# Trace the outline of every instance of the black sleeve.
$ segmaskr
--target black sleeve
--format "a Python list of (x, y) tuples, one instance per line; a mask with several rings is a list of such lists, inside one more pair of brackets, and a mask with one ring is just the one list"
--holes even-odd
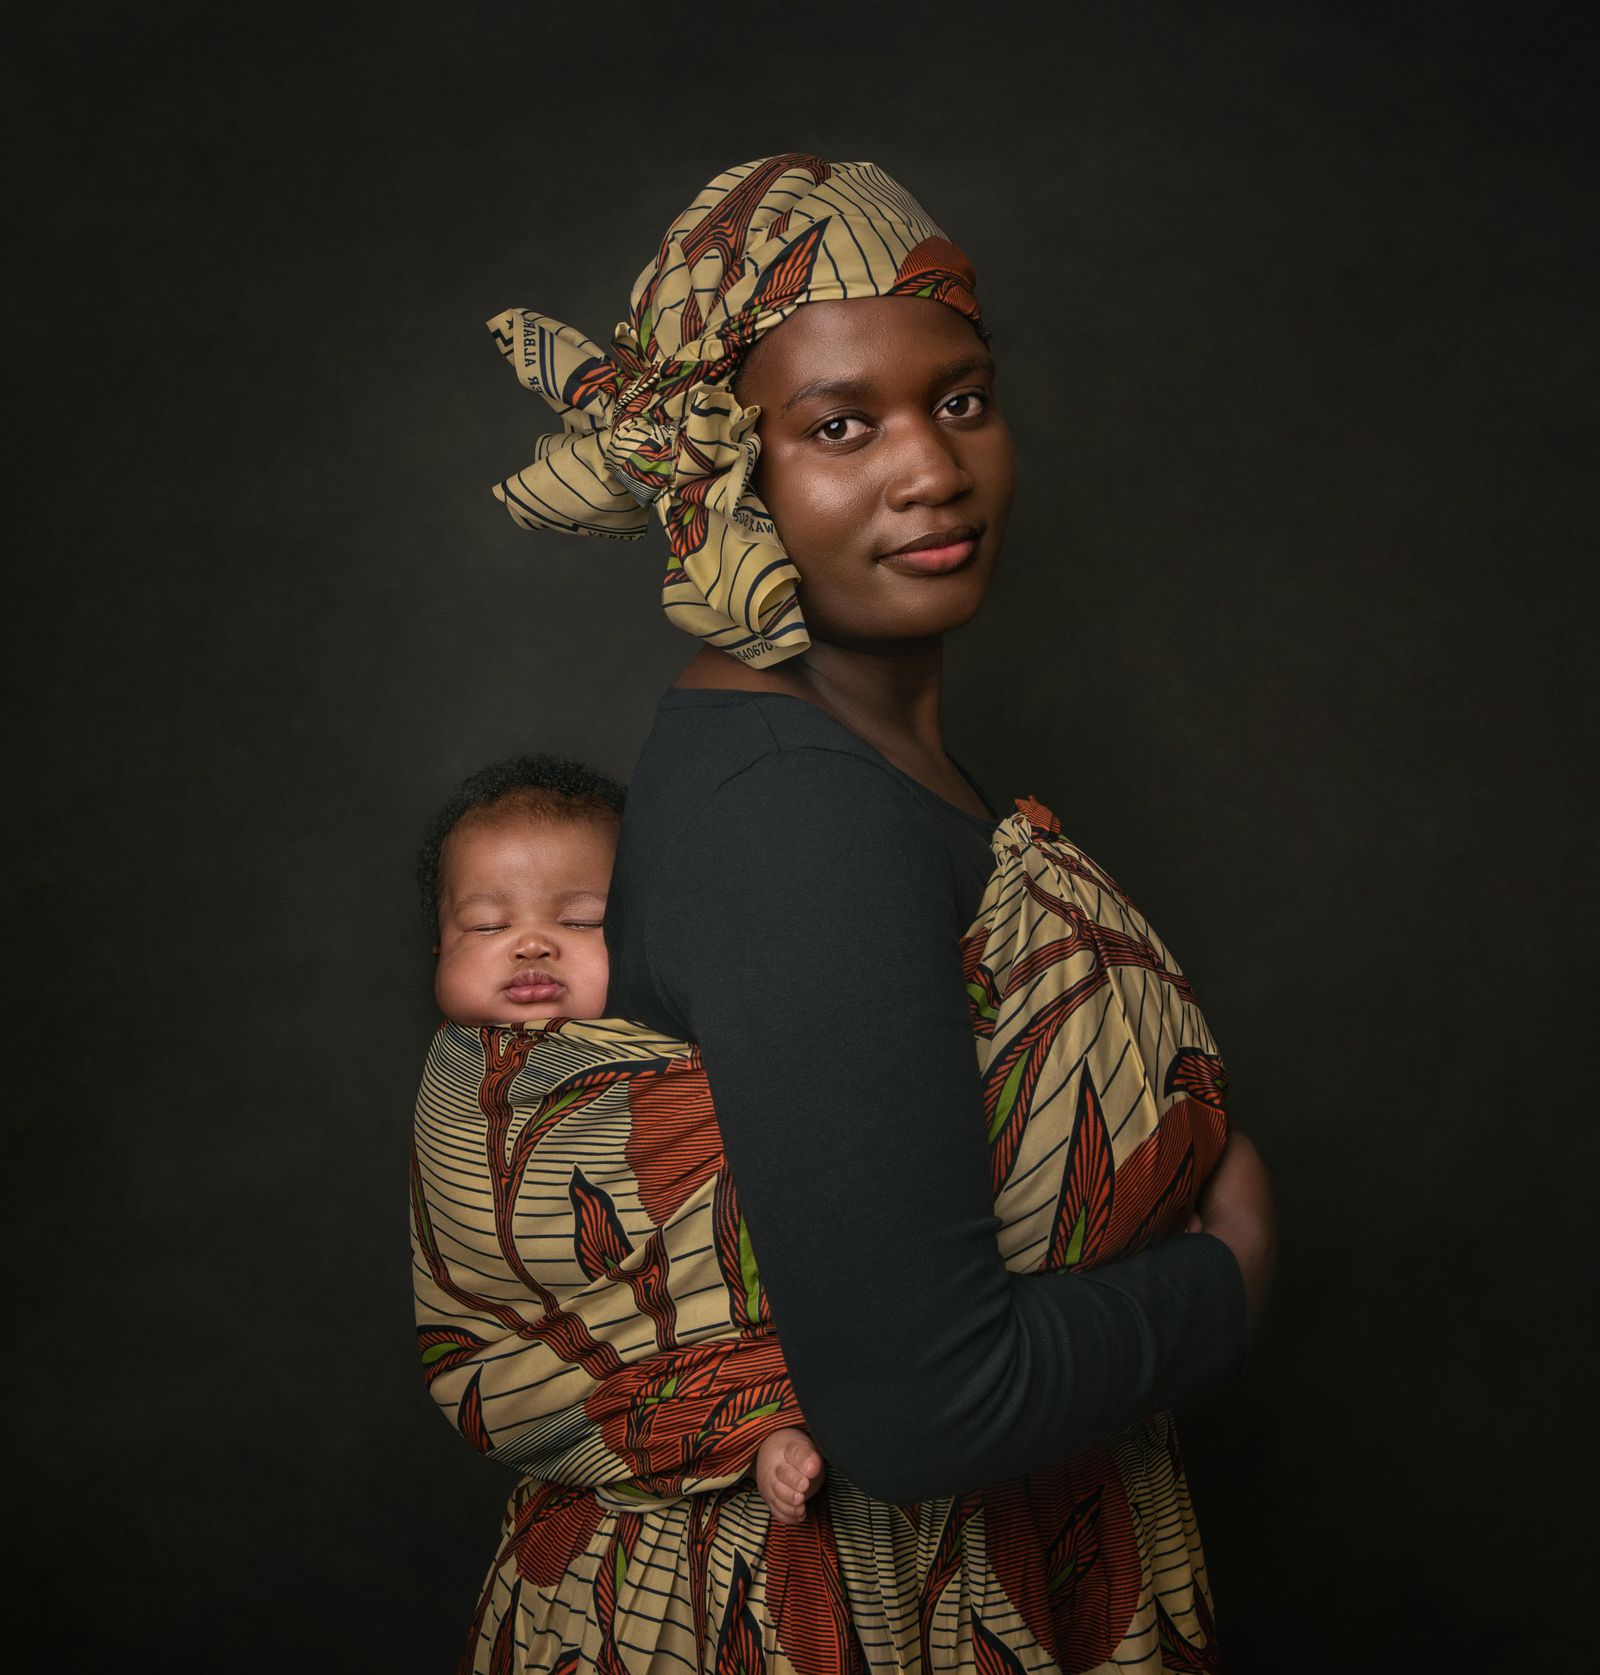
[(1236, 1375), (1244, 1354), (1244, 1310), (1241, 1277), (1228, 1247), (1209, 1235), (1186, 1235), (1083, 1275), (1013, 1276), (998, 1254), (975, 1053), (959, 962), (957, 913), (949, 855), (910, 790), (868, 759), (809, 747), (771, 753), (721, 786), (660, 868), (646, 916), (649, 955), (659, 987), (700, 1043), (734, 1180), (799, 1400), (821, 1450), (870, 1495), (894, 1503), (971, 1490), (1059, 1462), (1140, 1416), (1173, 1406)]

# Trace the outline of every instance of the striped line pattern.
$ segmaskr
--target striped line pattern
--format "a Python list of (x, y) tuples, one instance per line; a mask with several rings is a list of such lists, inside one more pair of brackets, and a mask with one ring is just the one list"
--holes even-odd
[[(1209, 1582), (1170, 1417), (1159, 1415), (1056, 1469), (985, 1493), (897, 1508), (874, 1501), (835, 1471), (799, 1526), (772, 1525), (747, 1473), (762, 1437), (801, 1420), (772, 1327), (695, 1048), (616, 1019), (497, 1031), (441, 1026), (429, 1055), (416, 1107), (412, 1231), (419, 1345), (430, 1392), (466, 1440), (520, 1473), (461, 1664), (462, 1671), (772, 1671), (774, 1675), (890, 1671), (1208, 1670), (1216, 1667)], [(1018, 1273), (1092, 1267), (1178, 1229), (1225, 1140), (1222, 1064), (1182, 972), (1113, 879), (1062, 837), (1050, 811), (1028, 800), (994, 834), (995, 870), (963, 946), (1005, 1262)]]
[(521, 527), (637, 539), (647, 531), (652, 507), (667, 533), (668, 561), (662, 584), (662, 606), (675, 625), (754, 666), (772, 665), (810, 645), (795, 591), (795, 570), (751, 481), (759, 450), (755, 415), (740, 407), (727, 385), (749, 345), (805, 302), (898, 295), (932, 298), (958, 309), (982, 331), (971, 265), (908, 192), (869, 162), (832, 163), (807, 154), (785, 154), (732, 167), (709, 182), (667, 232), (656, 257), (634, 284), (628, 316), (604, 351), (575, 329), (530, 309), (507, 309), (487, 324), (520, 381), (561, 415), (562, 431), (538, 438), (533, 462), (493, 489)]

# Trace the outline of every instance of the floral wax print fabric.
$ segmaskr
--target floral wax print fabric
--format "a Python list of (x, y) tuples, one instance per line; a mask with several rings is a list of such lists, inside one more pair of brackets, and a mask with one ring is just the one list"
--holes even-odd
[(537, 439), (534, 462), (493, 490), (521, 526), (636, 539), (645, 533), (652, 506), (667, 531), (668, 563), (662, 586), (663, 607), (674, 624), (751, 665), (768, 666), (805, 650), (809, 642), (794, 589), (797, 575), (751, 482), (759, 452), (757, 407), (742, 408), (729, 388), (733, 373), (754, 341), (806, 302), (890, 296), (931, 298), (959, 310), (982, 333), (972, 266), (907, 191), (869, 162), (831, 163), (806, 154), (787, 154), (737, 166), (712, 180), (665, 234), (658, 255), (633, 287), (630, 311), (605, 352), (574, 328), (533, 310), (511, 309), (488, 323), (519, 379), (561, 414), (562, 430)]
[[(414, 1284), (422, 1365), (435, 1401), (473, 1447), (519, 1472), (460, 1667), (464, 1671), (766, 1671), (778, 1675), (887, 1671), (1211, 1670), (1217, 1666), (1209, 1584), (1170, 1416), (1157, 1414), (1056, 1468), (979, 1492), (896, 1507), (870, 1498), (833, 1464), (800, 1524), (774, 1523), (748, 1475), (759, 1443), (777, 1427), (804, 1422), (782, 1357), (696, 1047), (621, 1020), (555, 1021), (517, 1031), (439, 1028), (417, 1098), (413, 1176)], [(1222, 1066), (1186, 979), (1114, 881), (1061, 835), (1047, 809), (1028, 801), (993, 834), (994, 871), (963, 946), (1001, 1256), (1017, 1274), (1086, 1270), (1179, 1230), (1226, 1138)], [(870, 1271), (838, 1310), (891, 1306), (899, 1275)]]

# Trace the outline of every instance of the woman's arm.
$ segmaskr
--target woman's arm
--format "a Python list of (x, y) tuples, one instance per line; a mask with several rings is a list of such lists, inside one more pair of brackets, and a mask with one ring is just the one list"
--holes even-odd
[(1239, 1267), (1224, 1243), (1205, 1234), (1189, 1235), (1084, 1274), (1012, 1275), (998, 1255), (973, 1038), (958, 956), (960, 924), (950, 857), (914, 792), (883, 767), (850, 752), (805, 748), (774, 751), (721, 785), (654, 874), (643, 926), (658, 989), (700, 1043), (730, 1163), (799, 1402), (822, 1450), (872, 1496), (898, 1503), (976, 1488), (1055, 1463), (1138, 1418), (1227, 1381), (1242, 1363), (1246, 1321)]

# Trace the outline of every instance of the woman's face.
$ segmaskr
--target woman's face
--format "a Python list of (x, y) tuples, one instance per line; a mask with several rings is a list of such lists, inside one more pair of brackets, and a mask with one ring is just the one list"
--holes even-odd
[(926, 298), (881, 298), (806, 304), (756, 344), (736, 380), (739, 401), (762, 408), (757, 430), (763, 447), (754, 485), (774, 518), (780, 539), (800, 574), (799, 599), (813, 639), (857, 647), (936, 635), (965, 623), (979, 610), (990, 584), (1012, 498), (1014, 467), (1011, 437), (995, 400), (993, 360), (970, 322), (948, 306)]

